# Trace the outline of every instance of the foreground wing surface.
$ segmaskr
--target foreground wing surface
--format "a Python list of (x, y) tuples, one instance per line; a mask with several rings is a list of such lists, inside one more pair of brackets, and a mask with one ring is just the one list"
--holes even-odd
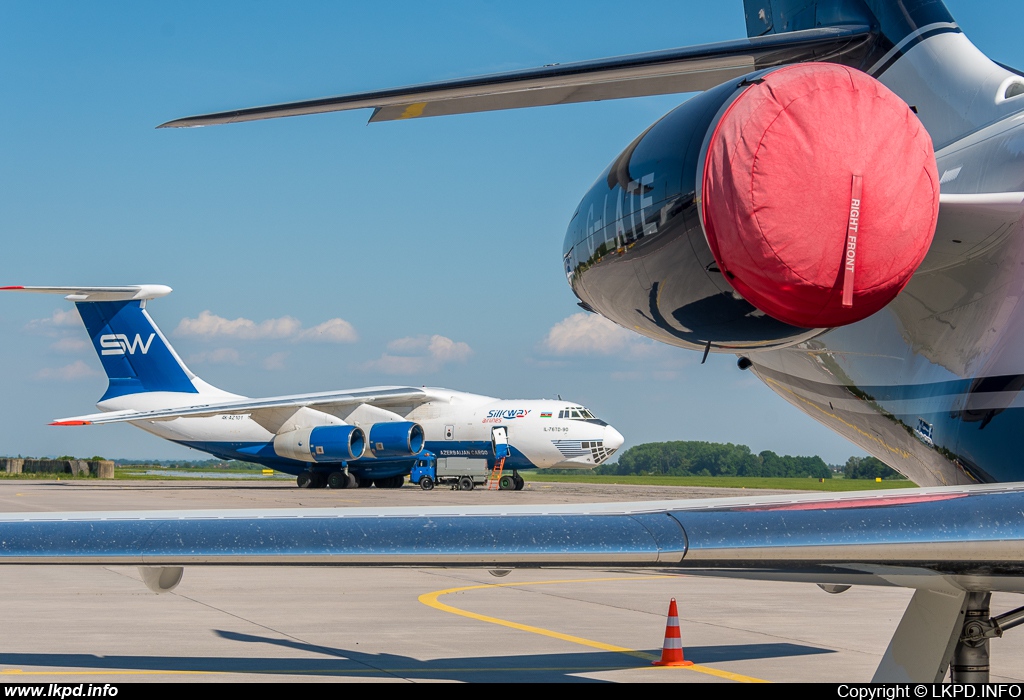
[(366, 404), (382, 406), (413, 403), (428, 400), (428, 394), (420, 389), (405, 387), (382, 387), (353, 391), (329, 392), (251, 399), (245, 399), (206, 403), (189, 406), (143, 411), (116, 411), (86, 415), (55, 420), (51, 425), (94, 425), (123, 422), (165, 420), (187, 417), (201, 417), (225, 414), (250, 414), (257, 418), (262, 413), (291, 408), (311, 407), (325, 409)]
[(826, 27), (774, 35), (593, 60), (396, 88), (182, 118), (160, 125), (164, 127), (191, 127), (368, 108), (373, 108), (372, 122), (666, 94), (700, 91), (761, 68), (801, 61), (831, 59), (862, 47), (873, 36), (869, 27), (858, 25), (842, 27)]
[(905, 585), (910, 575), (938, 580), (953, 577), (986, 578), (989, 590), (1024, 590), (1024, 485), (910, 489), (897, 491), (614, 504), (366, 509), (352, 508), (229, 511), (0, 514), (0, 563), (136, 564), (154, 566), (197, 564), (286, 564), (416, 566), (427, 565), (491, 567), (540, 566), (617, 566), (674, 568), (756, 578)]

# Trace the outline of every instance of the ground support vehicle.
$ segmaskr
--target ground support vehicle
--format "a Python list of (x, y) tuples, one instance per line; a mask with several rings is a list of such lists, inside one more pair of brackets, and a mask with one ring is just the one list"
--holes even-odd
[[(437, 485), (444, 484), (455, 490), (471, 490), (486, 483), (492, 472), (487, 458), (474, 458), (456, 457), (438, 458), (430, 453), (425, 453), (413, 468), (410, 475), (410, 480), (425, 490), (431, 490)], [(503, 490), (521, 490), (525, 482), (517, 473), (505, 474), (501, 477), (499, 487)]]

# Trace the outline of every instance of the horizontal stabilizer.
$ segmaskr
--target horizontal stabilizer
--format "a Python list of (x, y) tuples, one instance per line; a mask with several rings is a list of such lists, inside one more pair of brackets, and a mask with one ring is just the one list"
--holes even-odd
[(87, 425), (141, 421), (155, 421), (186, 417), (202, 417), (225, 414), (249, 414), (259, 422), (260, 414), (281, 411), (279, 409), (313, 407), (323, 410), (366, 404), (381, 406), (421, 402), (429, 399), (425, 390), (406, 387), (382, 387), (365, 390), (326, 392), (265, 398), (241, 399), (146, 411), (116, 411), (59, 419), (50, 424), (58, 426)]
[(0, 291), (7, 291), (58, 294), (64, 295), (68, 301), (79, 302), (103, 302), (154, 299), (165, 296), (171, 293), (172, 289), (164, 285), (150, 285), (135, 285), (92, 287), (74, 286), (61, 287), (35, 286), (8, 286), (0, 287)]
[(369, 121), (373, 122), (645, 96), (701, 91), (758, 69), (794, 62), (831, 59), (862, 46), (873, 37), (868, 26), (824, 27), (795, 32), (572, 63), (367, 92), (196, 116), (170, 121), (158, 127), (191, 127), (368, 108), (376, 110)]

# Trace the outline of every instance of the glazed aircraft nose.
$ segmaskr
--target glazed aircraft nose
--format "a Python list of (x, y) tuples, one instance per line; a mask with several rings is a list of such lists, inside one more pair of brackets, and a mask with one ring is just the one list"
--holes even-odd
[(616, 429), (609, 425), (604, 428), (604, 433), (603, 444), (606, 449), (611, 450), (616, 450), (620, 448), (624, 442), (624, 438)]

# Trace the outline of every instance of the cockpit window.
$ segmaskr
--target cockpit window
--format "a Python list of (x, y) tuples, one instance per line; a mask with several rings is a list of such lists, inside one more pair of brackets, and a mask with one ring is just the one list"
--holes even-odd
[(596, 418), (590, 411), (582, 407), (570, 407), (559, 411), (559, 419), (582, 420), (595, 420)]

